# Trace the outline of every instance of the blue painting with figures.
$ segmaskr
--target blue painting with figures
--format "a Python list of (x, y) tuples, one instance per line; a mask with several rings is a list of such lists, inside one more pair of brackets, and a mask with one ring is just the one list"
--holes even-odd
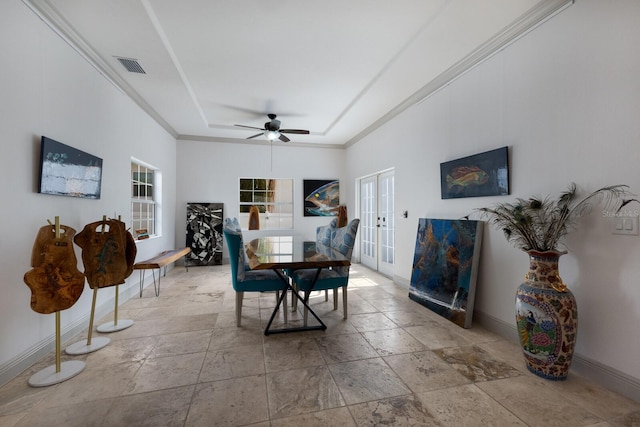
[(471, 327), (474, 300), (483, 226), (483, 221), (436, 219), (419, 218), (409, 294), (409, 298), (419, 303), (463, 328)]

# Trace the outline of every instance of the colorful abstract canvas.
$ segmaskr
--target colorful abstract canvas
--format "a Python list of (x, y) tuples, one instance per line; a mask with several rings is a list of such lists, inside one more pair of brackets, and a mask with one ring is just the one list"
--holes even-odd
[(471, 326), (483, 226), (483, 221), (435, 219), (419, 219), (409, 294), (409, 298), (421, 304), (463, 328), (470, 328)]
[(340, 195), (339, 184), (339, 180), (304, 180), (303, 185), (304, 197), (304, 216), (337, 216), (340, 203), (339, 193)]
[(509, 195), (508, 146), (497, 149), (447, 162), (441, 164), (441, 199), (502, 195)]

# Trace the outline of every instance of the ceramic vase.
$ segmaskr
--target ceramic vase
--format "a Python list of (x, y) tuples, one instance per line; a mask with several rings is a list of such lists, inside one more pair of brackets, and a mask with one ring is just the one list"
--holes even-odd
[(572, 293), (564, 284), (558, 273), (558, 265), (559, 257), (567, 252), (548, 251), (544, 252), (528, 251), (530, 266), (524, 282), (519, 286), (516, 295), (516, 320), (519, 337), (528, 370), (543, 378), (554, 380), (566, 380), (572, 359), (577, 335), (578, 317), (576, 301)]

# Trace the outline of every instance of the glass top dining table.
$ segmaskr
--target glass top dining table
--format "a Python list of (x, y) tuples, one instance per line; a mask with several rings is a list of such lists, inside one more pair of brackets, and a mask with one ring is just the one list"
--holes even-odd
[[(265, 236), (249, 241), (245, 246), (250, 268), (254, 270), (272, 269), (280, 277), (283, 283), (283, 290), (263, 334), (316, 330), (326, 330), (326, 326), (308, 304), (307, 298), (302, 298), (284, 273), (285, 270), (291, 271), (299, 269), (315, 269), (316, 273), (312, 283), (311, 290), (322, 269), (327, 268), (350, 265), (350, 260), (341, 253), (330, 247), (322, 245), (318, 245), (313, 241), (307, 241), (297, 236)], [(272, 330), (271, 325), (280, 307), (287, 309), (283, 304), (286, 294), (290, 289), (292, 296), (302, 303), (319, 324), (310, 326), (306, 324), (302, 327), (286, 327)]]
[(307, 268), (324, 268), (350, 265), (350, 260), (333, 248), (322, 245), (318, 245), (313, 241), (307, 241), (297, 236), (265, 236), (249, 241), (245, 247), (251, 269), (287, 269), (291, 270)]

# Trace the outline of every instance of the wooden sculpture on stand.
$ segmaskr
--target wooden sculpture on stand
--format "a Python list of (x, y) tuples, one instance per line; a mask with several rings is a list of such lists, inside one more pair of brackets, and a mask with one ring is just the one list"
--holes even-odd
[(40, 371), (30, 377), (29, 384), (35, 387), (49, 386), (66, 380), (80, 373), (86, 367), (83, 361), (68, 361), (61, 364), (60, 357), (60, 311), (70, 308), (80, 297), (84, 288), (84, 276), (78, 269), (72, 239), (75, 234), (75, 229), (59, 224), (59, 217), (55, 216), (55, 225), (51, 224), (40, 228), (33, 247), (31, 261), (32, 270), (28, 271), (24, 276), (24, 281), (31, 290), (31, 308), (38, 313), (45, 314), (56, 313), (56, 364)]
[(259, 209), (256, 205), (252, 205), (249, 211), (249, 215), (248, 230), (259, 230), (260, 228), (260, 218), (259, 213), (260, 215)]
[(337, 228), (341, 228), (346, 226), (348, 222), (347, 213), (347, 209), (346, 205), (341, 205), (338, 207)]
[(118, 285), (124, 283), (126, 278), (132, 274), (137, 250), (133, 236), (126, 229), (124, 222), (114, 219), (107, 219), (105, 215), (102, 220), (87, 224), (79, 234), (75, 236), (74, 242), (82, 248), (82, 258), (85, 270), (84, 274), (87, 278), (89, 285), (94, 291), (94, 302), (92, 306), (90, 326), (90, 334), (92, 326), (95, 308), (95, 295), (98, 289), (105, 287), (115, 286), (115, 301), (114, 320), (98, 327), (98, 332), (115, 332), (129, 327), (133, 324), (133, 320), (127, 319), (118, 321)]
[(58, 233), (55, 232), (56, 227), (52, 225), (41, 227), (37, 235), (32, 252), (31, 263), (33, 269), (25, 274), (24, 280), (31, 290), (31, 308), (35, 311), (42, 314), (48, 314), (61, 311), (70, 308), (80, 297), (84, 288), (84, 276), (78, 269), (72, 239), (76, 232), (73, 228), (58, 224)]
[(82, 259), (85, 269), (84, 273), (91, 288), (102, 288), (124, 283), (126, 278), (133, 272), (133, 266), (137, 252), (134, 238), (126, 229), (124, 222), (114, 219), (103, 218), (103, 220), (94, 222), (86, 225), (81, 232), (74, 237), (74, 242), (82, 248)]

